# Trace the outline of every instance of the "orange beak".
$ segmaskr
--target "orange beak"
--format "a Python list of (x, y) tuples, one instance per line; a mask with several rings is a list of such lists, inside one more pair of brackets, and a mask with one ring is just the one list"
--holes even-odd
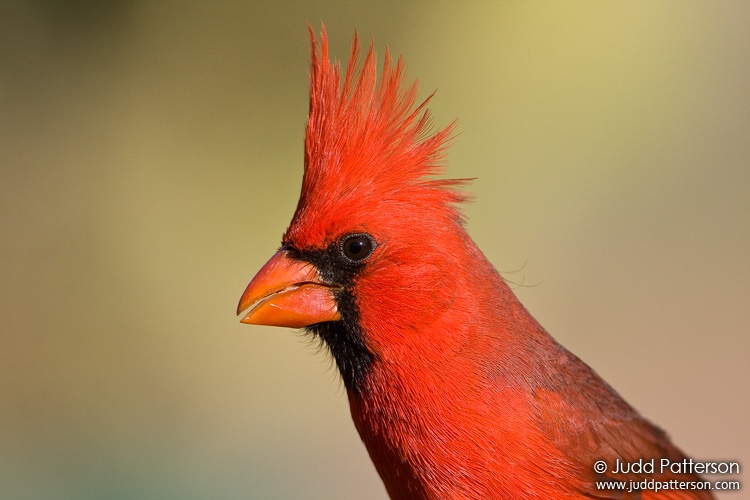
[(314, 265), (289, 258), (284, 250), (279, 250), (261, 269), (248, 285), (240, 299), (237, 311), (238, 315), (250, 308), (249, 312), (240, 320), (242, 323), (295, 328), (300, 328), (321, 322), (341, 320), (333, 292), (338, 288), (322, 282)]

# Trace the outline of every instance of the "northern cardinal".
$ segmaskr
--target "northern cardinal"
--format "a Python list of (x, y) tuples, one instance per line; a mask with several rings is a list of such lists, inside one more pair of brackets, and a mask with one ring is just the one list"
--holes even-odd
[[(430, 134), (427, 100), (417, 105), (417, 85), (404, 82), (404, 66), (400, 56), (394, 66), (386, 48), (384, 67), (379, 85), (372, 43), (363, 63), (358, 61), (360, 50), (356, 33), (343, 83), (339, 62), (330, 63), (325, 27), (318, 42), (311, 27), (310, 107), (305, 140), (304, 174), (299, 203), (278, 251), (248, 284), (237, 309), (243, 323), (303, 328), (320, 338), (329, 348), (346, 386), (353, 421), (392, 499), (447, 498), (570, 499), (577, 498), (713, 498), (707, 491), (679, 489), (633, 491), (631, 480), (699, 482), (697, 475), (682, 470), (661, 470), (665, 458), (671, 465), (686, 458), (661, 430), (642, 417), (586, 364), (555, 341), (520, 303), (506, 283), (468, 235), (457, 207), (466, 198), (459, 189), (465, 180), (435, 180), (453, 125)], [(621, 467), (641, 463), (647, 473), (616, 473)], [(596, 482), (619, 478), (626, 483), (609, 490)], [(603, 459), (607, 471), (594, 467)]]

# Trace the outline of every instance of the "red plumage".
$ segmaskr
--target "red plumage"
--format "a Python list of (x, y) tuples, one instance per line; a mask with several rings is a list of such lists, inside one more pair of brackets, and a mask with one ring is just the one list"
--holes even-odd
[[(392, 67), (390, 53), (386, 50), (382, 77), (378, 85), (375, 55), (371, 44), (362, 68), (358, 68), (359, 42), (356, 36), (352, 45), (351, 58), (341, 89), (339, 62), (333, 64), (329, 61), (327, 39), (324, 31), (319, 48), (311, 29), (311, 47), (310, 108), (305, 143), (305, 169), (298, 207), (286, 236), (308, 246), (321, 245), (332, 224), (348, 230), (363, 220), (362, 211), (375, 216), (380, 212), (372, 204), (409, 206), (420, 205), (419, 213), (431, 208), (435, 217), (460, 219), (460, 214), (448, 207), (463, 200), (465, 195), (451, 189), (463, 181), (427, 179), (430, 175), (439, 173), (446, 143), (452, 131), (452, 125), (429, 136), (429, 113), (425, 108), (429, 98), (415, 107), (418, 89), (416, 82), (405, 88), (402, 84), (404, 66), (401, 58)], [(415, 212), (402, 208), (401, 215), (407, 215)], [(348, 211), (353, 217), (344, 217)], [(330, 216), (335, 211), (337, 218)]]
[(417, 84), (405, 85), (402, 59), (393, 65), (388, 51), (379, 84), (372, 44), (360, 69), (358, 39), (354, 39), (349, 66), (341, 83), (339, 64), (329, 62), (325, 30), (318, 45), (311, 29), (312, 49), (309, 117), (305, 145), (305, 171), (299, 203), (280, 250), (248, 286), (237, 312), (253, 307), (243, 322), (306, 327), (328, 344), (346, 383), (352, 418), (392, 498), (712, 498), (707, 492), (669, 490), (628, 496), (628, 492), (596, 489), (596, 481), (605, 478), (698, 481), (693, 474), (597, 475), (592, 467), (597, 460), (629, 462), (665, 458), (680, 460), (684, 456), (659, 429), (643, 418), (584, 363), (553, 340), (528, 312), (467, 234), (457, 206), (466, 198), (458, 189), (464, 180), (436, 180), (452, 126), (430, 134), (427, 100), (416, 106)]

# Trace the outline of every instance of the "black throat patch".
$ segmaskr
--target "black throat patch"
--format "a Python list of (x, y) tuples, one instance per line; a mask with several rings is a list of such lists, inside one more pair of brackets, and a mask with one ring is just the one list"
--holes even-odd
[(362, 390), (367, 376), (371, 369), (375, 355), (366, 347), (359, 321), (359, 315), (352, 289), (357, 274), (366, 263), (353, 263), (340, 254), (340, 246), (335, 242), (325, 249), (300, 251), (289, 245), (282, 246), (290, 258), (310, 263), (317, 268), (322, 279), (329, 283), (341, 286), (341, 290), (335, 293), (338, 310), (343, 319), (336, 321), (319, 323), (308, 326), (306, 330), (312, 333), (324, 342), (333, 356), (347, 390), (360, 394)]

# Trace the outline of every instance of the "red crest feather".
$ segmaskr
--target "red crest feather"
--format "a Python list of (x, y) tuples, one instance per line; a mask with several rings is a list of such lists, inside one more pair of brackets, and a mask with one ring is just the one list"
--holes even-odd
[(363, 64), (360, 64), (360, 43), (356, 32), (353, 40), (349, 63), (341, 85), (341, 63), (329, 60), (327, 34), (323, 25), (319, 45), (313, 29), (309, 26), (311, 41), (310, 102), (305, 142), (304, 174), (299, 204), (286, 238), (306, 246), (321, 243), (321, 233), (331, 233), (327, 228), (321, 227), (321, 218), (343, 210), (353, 211), (364, 201), (384, 207), (388, 202), (410, 203), (450, 212), (452, 219), (461, 217), (453, 206), (466, 198), (454, 188), (466, 180), (441, 180), (428, 178), (441, 172), (441, 162), (454, 127), (454, 123), (434, 133), (429, 133), (430, 115), (426, 107), (432, 95), (416, 106), (418, 86), (416, 81), (404, 84), (405, 68), (401, 56), (394, 66), (387, 46), (381, 79), (377, 82), (376, 56), (371, 42)]

